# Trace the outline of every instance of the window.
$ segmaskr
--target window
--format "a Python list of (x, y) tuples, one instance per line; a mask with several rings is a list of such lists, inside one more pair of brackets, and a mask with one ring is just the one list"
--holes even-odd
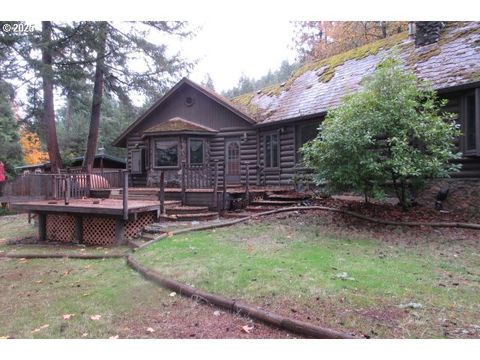
[(144, 171), (144, 162), (143, 149), (136, 149), (131, 151), (131, 170), (132, 174), (142, 174)]
[(189, 139), (189, 163), (192, 165), (199, 165), (204, 163), (204, 140), (202, 139)]
[(278, 133), (274, 133), (265, 135), (265, 168), (279, 168), (279, 137)]
[(317, 121), (312, 123), (305, 124), (297, 126), (296, 137), (296, 144), (297, 158), (296, 156), (297, 163), (302, 161), (302, 156), (299, 150), (304, 144), (316, 138), (318, 131), (319, 124)]
[(469, 152), (476, 151), (477, 147), (477, 129), (476, 108), (475, 93), (469, 93), (465, 98), (465, 136), (466, 134), (465, 143), (466, 151)]
[(177, 167), (178, 165), (179, 144), (178, 140), (156, 140), (155, 143), (155, 147), (154, 151), (155, 157), (155, 167)]

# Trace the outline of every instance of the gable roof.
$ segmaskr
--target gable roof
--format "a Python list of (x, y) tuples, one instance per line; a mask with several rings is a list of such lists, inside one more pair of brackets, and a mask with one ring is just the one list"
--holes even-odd
[(183, 78), (163, 96), (152, 105), (118, 136), (112, 143), (113, 146), (120, 146), (125, 145), (127, 135), (146, 118), (151, 114), (164, 102), (183, 86), (187, 85), (195, 89), (222, 106), (226, 108), (240, 117), (250, 124), (254, 124), (256, 122), (246, 113), (237, 107), (228, 99), (186, 78)]
[(213, 129), (206, 126), (189, 121), (180, 117), (175, 117), (170, 119), (159, 124), (155, 125), (144, 131), (145, 134), (171, 133), (185, 132), (206, 133), (216, 133), (217, 131)]
[(360, 89), (363, 77), (374, 72), (378, 63), (386, 56), (396, 51), (406, 67), (414, 71), (419, 78), (430, 81), (435, 89), (439, 90), (477, 82), (480, 82), (480, 22), (449, 22), (442, 31), (438, 42), (420, 47), (415, 47), (414, 39), (408, 37), (408, 33), (401, 33), (329, 58), (307, 64), (295, 72), (289, 80), (284, 83), (267, 87), (256, 92), (239, 96), (231, 100), (240, 108), (261, 124), (267, 124), (289, 119), (324, 114), (330, 109), (338, 106), (342, 98), (346, 95)]

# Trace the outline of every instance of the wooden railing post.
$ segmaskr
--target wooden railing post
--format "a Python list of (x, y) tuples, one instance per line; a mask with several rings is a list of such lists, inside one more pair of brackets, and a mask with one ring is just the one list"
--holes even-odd
[(226, 207), (226, 162), (224, 162), (223, 165), (223, 184), (222, 201), (222, 211), (224, 211)]
[(123, 220), (128, 220), (128, 175), (129, 177), (128, 171), (125, 171), (124, 174), (123, 194)]
[(57, 181), (56, 176), (55, 174), (51, 174), (52, 191), (52, 198), (56, 200), (58, 196), (57, 189)]
[(186, 205), (186, 165), (185, 161), (182, 161), (181, 168), (181, 177), (182, 175), (181, 184), (181, 197), (182, 205)]
[(213, 193), (213, 208), (217, 210), (218, 212), (218, 159), (215, 159), (214, 162), (214, 174)]
[(160, 209), (160, 214), (165, 214), (165, 188), (164, 175), (164, 171), (160, 171), (159, 182), (160, 189), (159, 193)]
[(69, 205), (70, 198), (71, 184), (71, 179), (69, 175), (66, 175), (65, 178), (65, 186), (64, 197), (65, 205)]
[(250, 169), (250, 164), (248, 160), (246, 163), (246, 182), (245, 189), (246, 205), (248, 205), (250, 201), (250, 197), (249, 182), (250, 181), (249, 177)]

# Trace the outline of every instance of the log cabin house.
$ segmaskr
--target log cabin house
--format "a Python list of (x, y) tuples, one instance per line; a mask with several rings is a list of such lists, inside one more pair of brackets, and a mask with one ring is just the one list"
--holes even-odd
[[(456, 195), (465, 197), (467, 203), (479, 203), (471, 196), (479, 184), (480, 174), (480, 22), (418, 22), (409, 27), (409, 32), (401, 33), (326, 59), (306, 64), (293, 74), (288, 81), (228, 100), (216, 93), (185, 78), (180, 81), (136, 120), (114, 141), (113, 145), (128, 148), (128, 168), (134, 176), (134, 186), (158, 186), (159, 172), (163, 170), (167, 187), (180, 187), (182, 169), (190, 169), (189, 177), (210, 178), (215, 163), (227, 185), (245, 185), (247, 177), (250, 185), (279, 186), (291, 185), (295, 174), (302, 170), (301, 159), (298, 150), (303, 144), (316, 136), (318, 127), (328, 110), (338, 105), (344, 96), (359, 89), (364, 76), (373, 72), (381, 59), (394, 52), (400, 57), (405, 66), (413, 70), (419, 78), (431, 82), (441, 97), (449, 99), (446, 110), (458, 114), (458, 122), (464, 134), (457, 143), (464, 155), (461, 172), (453, 174), (454, 178), (434, 185), (432, 191), (443, 186), (460, 188)], [(480, 200), (477, 190), (476, 200)]]

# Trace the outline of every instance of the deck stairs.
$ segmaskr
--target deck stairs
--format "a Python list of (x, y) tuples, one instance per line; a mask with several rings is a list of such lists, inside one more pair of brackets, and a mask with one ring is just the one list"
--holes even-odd
[(267, 192), (260, 197), (253, 199), (247, 207), (241, 211), (228, 212), (225, 217), (238, 218), (245, 217), (255, 213), (273, 210), (283, 207), (299, 206), (304, 202), (309, 200), (310, 196), (307, 194), (288, 191), (275, 191), (273, 192)]

